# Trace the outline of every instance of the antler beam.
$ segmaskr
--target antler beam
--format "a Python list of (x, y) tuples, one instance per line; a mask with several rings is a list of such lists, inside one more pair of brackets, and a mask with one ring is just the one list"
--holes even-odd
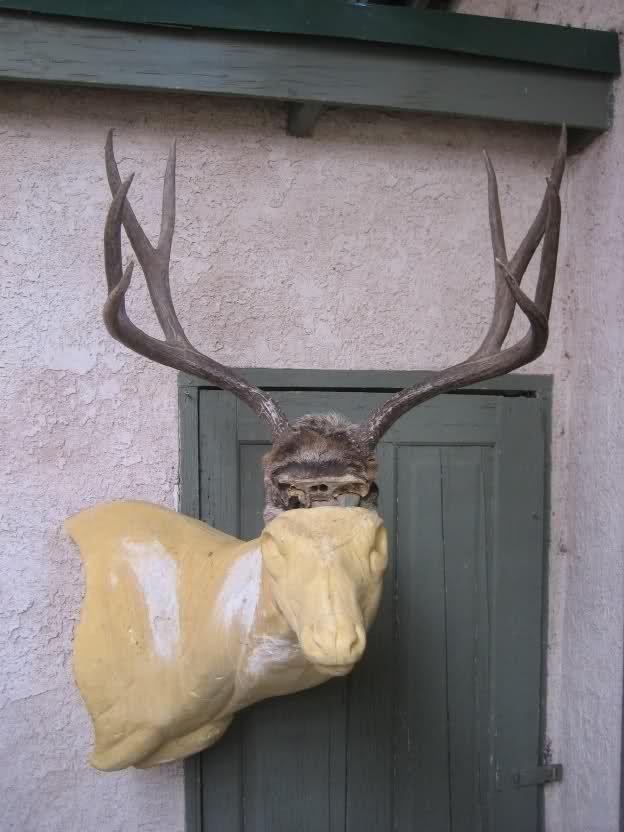
[[(548, 321), (555, 278), (561, 214), (559, 191), (565, 165), (567, 139), (565, 125), (562, 130), (557, 154), (540, 208), (530, 228), (512, 259), (507, 260), (496, 176), (489, 157), (484, 154), (488, 178), (488, 197), (490, 225), (494, 258), (496, 287), (492, 320), (483, 342), (474, 354), (462, 362), (432, 374), (426, 381), (400, 391), (374, 410), (367, 421), (360, 428), (360, 440), (366, 451), (372, 451), (385, 433), (408, 410), (440, 394), (508, 373), (534, 360), (544, 351), (548, 337)], [(520, 282), (543, 237), (544, 241), (535, 297), (532, 301), (520, 288)], [(502, 350), (517, 304), (529, 320), (530, 328), (526, 335), (513, 345)]]

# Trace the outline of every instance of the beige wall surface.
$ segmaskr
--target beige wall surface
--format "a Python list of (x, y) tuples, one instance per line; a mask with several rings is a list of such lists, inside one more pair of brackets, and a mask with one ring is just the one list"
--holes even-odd
[[(102, 166), (105, 131), (114, 125), (122, 176), (136, 170), (131, 199), (149, 234), (158, 234), (161, 180), (170, 139), (178, 137), (178, 207), (172, 271), (176, 304), (191, 340), (221, 361), (243, 366), (400, 369), (437, 367), (456, 360), (477, 343), (490, 315), (492, 273), (481, 148), (488, 147), (498, 171), (509, 246), (519, 241), (537, 208), (557, 138), (552, 130), (382, 112), (332, 110), (323, 114), (313, 139), (298, 140), (285, 135), (283, 106), (237, 100), (8, 85), (0, 85), (0, 260), (1, 310), (0, 457), (3, 467), (0, 574), (0, 829), (21, 830), (182, 832), (183, 782), (181, 765), (103, 775), (85, 765), (92, 734), (71, 675), (72, 639), (84, 587), (78, 553), (61, 531), (64, 516), (101, 500), (132, 497), (175, 507), (177, 496), (177, 425), (175, 373), (134, 356), (107, 336), (100, 318), (104, 292), (102, 231), (109, 195)], [(616, 832), (618, 815), (623, 611), (624, 487), (623, 321), (624, 95), (618, 86), (615, 128), (572, 161), (562, 191), (564, 207), (561, 256), (548, 351), (530, 371), (555, 374), (553, 438), (547, 734), (554, 760), (566, 764), (565, 782), (546, 791), (547, 832)], [(608, 28), (624, 25), (623, 2), (464, 0), (462, 11)], [(130, 313), (157, 334), (140, 277), (130, 291)]]

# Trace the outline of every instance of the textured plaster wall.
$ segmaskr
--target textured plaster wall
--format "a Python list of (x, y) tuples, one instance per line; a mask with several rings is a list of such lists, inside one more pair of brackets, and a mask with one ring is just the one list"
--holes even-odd
[[(176, 832), (183, 829), (182, 769), (179, 765), (102, 775), (86, 767), (91, 731), (71, 677), (71, 642), (84, 586), (78, 556), (61, 531), (63, 517), (97, 501), (131, 496), (175, 506), (177, 478), (177, 421), (174, 373), (134, 356), (107, 337), (100, 319), (103, 290), (102, 225), (109, 198), (101, 153), (106, 129), (114, 124), (122, 174), (137, 170), (131, 199), (148, 232), (157, 235), (162, 174), (170, 138), (179, 137), (177, 230), (172, 260), (175, 301), (192, 341), (223, 361), (246, 366), (421, 369), (451, 362), (475, 344), (489, 319), (492, 284), (481, 147), (488, 146), (498, 169), (509, 245), (517, 244), (536, 209), (556, 140), (552, 131), (384, 113), (333, 111), (324, 114), (313, 140), (287, 138), (279, 105), (191, 97), (2, 86), (0, 90), (0, 277), (2, 289), (0, 375), (0, 457), (4, 469), (0, 529), (0, 828), (23, 832), (57, 830)], [(615, 832), (617, 826), (622, 640), (623, 461), (622, 384), (624, 298), (622, 291), (622, 118), (613, 132), (572, 163), (564, 188), (562, 252), (548, 352), (531, 370), (555, 373), (548, 726), (554, 756), (566, 764), (566, 782), (548, 791), (548, 832)], [(604, 2), (593, 12), (578, 2), (475, 2), (460, 4), (467, 11), (608, 27), (624, 22), (622, 3)], [(131, 289), (130, 312), (156, 334), (139, 277)]]
[[(619, 828), (621, 718), (622, 714), (622, 639), (624, 617), (624, 315), (624, 84), (616, 85), (614, 127), (570, 165), (565, 193), (565, 235), (558, 295), (566, 294), (565, 325), (556, 374), (554, 435), (552, 539), (550, 557), (550, 593), (547, 732), (552, 744), (553, 759), (566, 765), (564, 784), (546, 789), (546, 832), (616, 832)], [(614, 30), (624, 34), (624, 2), (620, 0), (505, 0), (463, 0), (462, 11)]]

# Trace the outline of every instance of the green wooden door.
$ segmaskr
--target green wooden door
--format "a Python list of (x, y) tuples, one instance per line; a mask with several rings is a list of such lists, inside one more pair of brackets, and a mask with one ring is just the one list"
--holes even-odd
[[(318, 689), (261, 703), (240, 714), (221, 743), (187, 763), (188, 828), (194, 832), (535, 832), (540, 828), (538, 787), (514, 788), (513, 771), (538, 765), (540, 749), (545, 440), (542, 397), (489, 394), (447, 395), (423, 405), (401, 419), (379, 447), (381, 512), (389, 532), (392, 553), (380, 613), (371, 632), (365, 657), (350, 677), (331, 681)], [(189, 386), (181, 388), (183, 509), (226, 531), (250, 539), (262, 529), (263, 498), (260, 462), (269, 438), (251, 413), (226, 392)], [(388, 391), (284, 389), (274, 392), (289, 417), (334, 409), (359, 422)]]

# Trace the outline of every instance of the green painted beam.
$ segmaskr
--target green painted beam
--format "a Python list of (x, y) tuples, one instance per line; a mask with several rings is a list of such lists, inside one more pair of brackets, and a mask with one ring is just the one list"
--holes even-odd
[(72, 19), (0, 12), (0, 80), (247, 96), (279, 100), (415, 111), (549, 125), (567, 124), (574, 129), (604, 131), (611, 125), (611, 77), (605, 74), (486, 58), (474, 55), (377, 43), (218, 30), (133, 27)]
[(406, 7), (350, 3), (345, 0), (244, 0), (179, 0), (175, 3), (164, 0), (1, 0), (0, 9), (103, 20), (113, 22), (171, 27), (190, 27), (351, 39), (441, 50), (548, 66), (611, 74), (619, 74), (618, 38), (616, 33), (562, 26)]

